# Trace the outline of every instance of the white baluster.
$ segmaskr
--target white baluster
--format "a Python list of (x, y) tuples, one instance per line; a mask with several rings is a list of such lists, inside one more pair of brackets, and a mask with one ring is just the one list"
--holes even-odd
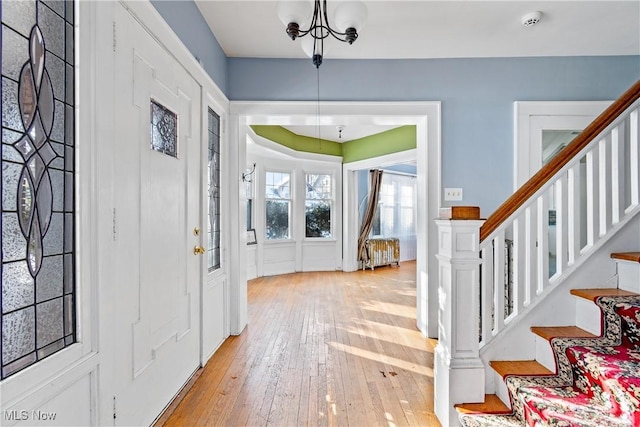
[(568, 196), (568, 173), (563, 173), (555, 185), (556, 228), (556, 275), (559, 276), (563, 273), (567, 266), (568, 228), (568, 207), (569, 203)]
[(481, 285), (481, 324), (482, 342), (485, 343), (491, 340), (493, 325), (492, 318), (493, 296), (493, 249), (491, 245), (489, 245), (482, 250), (482, 267), (481, 272), (482, 276)]
[(626, 209), (629, 210), (640, 204), (640, 174), (639, 170), (640, 164), (640, 143), (639, 139), (640, 133), (640, 126), (639, 113), (640, 109), (636, 109), (630, 113), (630, 135), (629, 139), (630, 149), (630, 191), (630, 206)]
[(568, 221), (567, 225), (568, 239), (568, 257), (567, 264), (572, 266), (580, 255), (581, 245), (581, 197), (580, 193), (581, 171), (581, 162), (577, 161), (568, 171), (568, 193), (567, 211)]
[(527, 306), (533, 299), (537, 285), (537, 261), (538, 257), (537, 248), (537, 235), (536, 231), (537, 219), (537, 207), (535, 204), (526, 208), (526, 263), (525, 267), (526, 275), (526, 292), (525, 301), (527, 301)]
[(493, 240), (494, 246), (493, 300), (494, 316), (493, 332), (495, 336), (504, 326), (504, 320), (505, 316), (504, 307), (504, 299), (506, 282), (505, 277), (505, 236), (504, 231), (498, 234)]
[(526, 273), (527, 275), (526, 265), (528, 262), (527, 254), (526, 223), (526, 212), (523, 212), (515, 219), (513, 229), (513, 263), (514, 271), (513, 275), (514, 281), (514, 312), (518, 314), (530, 303), (529, 295), (526, 289), (527, 282)]
[(608, 135), (598, 141), (598, 147), (599, 156), (598, 169), (598, 181), (599, 203), (599, 217), (598, 236), (602, 236), (605, 235), (610, 227), (611, 211), (611, 164), (609, 160), (611, 150), (609, 142), (610, 135)]
[(536, 250), (537, 254), (537, 262), (536, 269), (537, 273), (536, 290), (536, 295), (540, 295), (547, 286), (549, 277), (549, 260), (548, 227), (549, 193), (546, 192), (537, 198), (537, 222), (536, 226), (537, 244)]
[(611, 218), (611, 225), (618, 224), (621, 218), (620, 213), (624, 207), (621, 203), (624, 198), (624, 162), (620, 162), (624, 157), (624, 122), (612, 130), (611, 137)]
[(586, 154), (586, 182), (587, 190), (586, 194), (587, 202), (587, 247), (592, 247), (595, 243), (597, 237), (599, 233), (599, 206), (598, 175), (599, 153), (598, 147), (596, 146)]

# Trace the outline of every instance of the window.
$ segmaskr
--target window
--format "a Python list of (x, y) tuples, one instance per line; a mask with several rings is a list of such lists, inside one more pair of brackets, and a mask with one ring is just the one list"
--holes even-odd
[(208, 270), (213, 271), (220, 268), (220, 195), (220, 118), (210, 107), (208, 110), (208, 246), (207, 250), (208, 260)]
[(266, 219), (265, 236), (267, 240), (290, 239), (290, 222), (291, 204), (290, 173), (274, 172), (267, 171), (265, 175), (265, 203)]
[(3, 195), (1, 226), (2, 230), (1, 307), (1, 380), (47, 357), (76, 342), (75, 267), (75, 191), (74, 170), (75, 142), (73, 2), (53, 2), (49, 5), (39, 2), (2, 2), (2, 166), (1, 170)]
[(332, 234), (331, 229), (332, 193), (331, 176), (327, 174), (308, 174), (305, 176), (306, 190), (305, 213), (305, 236), (309, 238), (330, 238)]
[(378, 207), (374, 218), (374, 222), (371, 234), (375, 236), (390, 237), (397, 237), (401, 238), (415, 235), (415, 177), (396, 174), (386, 171), (383, 175)]

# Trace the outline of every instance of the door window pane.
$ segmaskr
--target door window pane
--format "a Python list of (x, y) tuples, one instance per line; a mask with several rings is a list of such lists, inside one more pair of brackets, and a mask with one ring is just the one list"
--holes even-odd
[(156, 101), (152, 99), (150, 107), (151, 119), (151, 149), (173, 157), (177, 158), (178, 124), (178, 115)]

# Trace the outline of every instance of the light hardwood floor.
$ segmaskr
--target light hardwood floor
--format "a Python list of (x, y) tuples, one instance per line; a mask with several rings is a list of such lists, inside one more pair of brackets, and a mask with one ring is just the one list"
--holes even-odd
[(337, 272), (301, 273), (256, 279), (248, 283), (250, 319), (248, 326), (239, 337), (230, 337), (215, 354), (169, 417), (159, 420), (158, 425), (173, 426), (208, 425), (243, 426), (403, 426), (439, 426), (433, 411), (433, 349), (436, 341), (423, 338), (416, 327), (415, 262), (405, 262), (399, 267), (384, 267), (371, 271), (348, 273)]

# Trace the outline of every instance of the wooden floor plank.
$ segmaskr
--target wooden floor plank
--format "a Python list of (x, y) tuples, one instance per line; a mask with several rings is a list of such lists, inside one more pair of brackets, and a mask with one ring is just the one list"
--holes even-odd
[(156, 425), (177, 426), (193, 425), (258, 426), (276, 425), (281, 426), (391, 426), (439, 426), (433, 411), (433, 352), (436, 341), (423, 338), (416, 326), (415, 262), (406, 262), (397, 267), (386, 267), (352, 273), (332, 272), (293, 274), (256, 279), (248, 283), (250, 321), (248, 326), (239, 337), (230, 337), (217, 351), (172, 413)]

